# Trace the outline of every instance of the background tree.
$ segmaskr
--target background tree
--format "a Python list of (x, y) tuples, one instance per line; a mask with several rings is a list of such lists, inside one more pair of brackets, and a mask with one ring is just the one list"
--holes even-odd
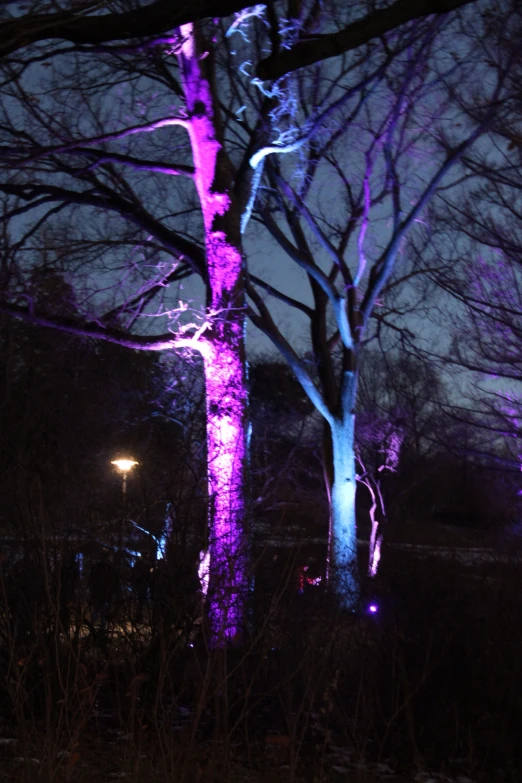
[[(470, 458), (513, 471), (519, 470), (522, 412), (520, 386), (522, 379), (522, 181), (519, 168), (522, 161), (520, 105), (518, 100), (521, 66), (517, 57), (512, 65), (513, 99), (504, 102), (493, 121), (482, 144), (464, 156), (465, 182), (453, 192), (442, 194), (425, 227), (430, 242), (424, 260), (429, 276), (441, 289), (438, 312), (434, 310), (433, 316), (438, 328), (445, 329), (451, 346), (446, 371), (451, 371), (460, 396), (453, 399), (456, 426), (475, 429), (469, 444), (461, 443)], [(472, 117), (485, 99), (482, 86), (478, 85), (468, 97), (460, 96), (460, 111)], [(479, 42), (493, 67), (497, 59), (491, 45), (491, 35), (497, 35), (501, 21), (491, 17), (487, 23), (488, 34)], [(514, 7), (509, 21), (514, 30), (522, 30), (522, 19), (519, 7)], [(502, 57), (508, 50), (508, 40), (501, 35), (498, 41)], [(437, 269), (431, 262), (437, 257)]]
[[(31, 326), (4, 319), (1, 344), (2, 389), (1, 404), (2, 478), (2, 525), (6, 535), (35, 539), (41, 535), (74, 539), (79, 543), (89, 537), (116, 536), (116, 520), (121, 517), (121, 479), (112, 474), (110, 460), (123, 451), (137, 456), (141, 468), (128, 487), (128, 513), (150, 531), (157, 534), (164, 518), (167, 501), (176, 507), (179, 526), (196, 528), (196, 520), (184, 519), (190, 504), (201, 513), (204, 445), (201, 415), (197, 418), (197, 399), (189, 367), (163, 367), (159, 355), (132, 352), (116, 346), (47, 330), (36, 332)], [(36, 274), (41, 298), (58, 295), (62, 311), (70, 290), (55, 271), (42, 269)], [(199, 537), (204, 534), (199, 518)], [(187, 405), (188, 394), (194, 395)]]
[(267, 538), (272, 542), (279, 540), (287, 545), (304, 546), (306, 540), (324, 537), (325, 500), (321, 482), (320, 423), (309, 400), (288, 366), (276, 356), (263, 356), (252, 363), (249, 370), (253, 431), (251, 444), (253, 495), (255, 518), (254, 533), (261, 542)]

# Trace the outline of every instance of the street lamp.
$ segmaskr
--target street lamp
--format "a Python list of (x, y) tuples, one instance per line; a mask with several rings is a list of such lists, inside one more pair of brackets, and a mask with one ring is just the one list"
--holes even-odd
[(119, 527), (119, 537), (118, 548), (121, 552), (123, 544), (124, 534), (124, 518), (126, 503), (127, 477), (130, 471), (139, 463), (133, 459), (128, 457), (122, 457), (110, 462), (122, 473), (122, 497), (123, 515), (122, 515)]
[(124, 502), (125, 502), (127, 486), (127, 476), (134, 466), (140, 464), (131, 458), (120, 458), (110, 462), (122, 473), (122, 494)]

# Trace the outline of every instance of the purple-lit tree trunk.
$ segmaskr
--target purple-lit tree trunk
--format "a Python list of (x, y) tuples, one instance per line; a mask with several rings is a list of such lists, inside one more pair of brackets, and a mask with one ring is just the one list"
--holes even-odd
[(358, 481), (366, 487), (371, 497), (371, 505), (369, 510), (370, 524), (368, 561), (368, 566), (367, 573), (371, 579), (377, 575), (380, 561), (383, 536), (380, 523), (378, 517), (378, 511), (384, 520), (385, 516), (385, 509), (380, 484), (379, 478), (366, 471), (359, 454), (358, 461), (363, 472), (358, 477)]
[(247, 512), (247, 433), (245, 365), (241, 355), (244, 347), (242, 336), (233, 331), (230, 340), (226, 335), (214, 340), (204, 358), (206, 389), (210, 559), (210, 595), (209, 610), (213, 639), (219, 644), (240, 639), (243, 627), (248, 579), (248, 558), (246, 524)]
[(247, 400), (245, 346), (245, 312), (243, 282), (244, 268), (241, 246), (240, 211), (233, 194), (231, 165), (224, 150), (215, 105), (209, 66), (196, 29), (190, 24), (180, 29), (182, 40), (178, 54), (187, 114), (186, 127), (190, 138), (195, 172), (194, 177), (203, 217), (207, 270), (207, 308), (212, 317), (212, 329), (207, 332), (203, 350), (206, 396), (210, 564), (210, 588), (209, 611), (213, 644), (221, 645), (239, 638), (243, 627), (248, 577), (246, 522), (247, 514)]

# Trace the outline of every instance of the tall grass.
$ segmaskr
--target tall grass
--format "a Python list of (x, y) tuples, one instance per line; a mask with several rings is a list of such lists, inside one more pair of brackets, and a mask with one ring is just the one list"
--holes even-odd
[(340, 775), (347, 780), (373, 780), (388, 767), (411, 780), (412, 771), (433, 770), (456, 780), (460, 774), (487, 781), (521, 779), (519, 728), (522, 723), (521, 610), (516, 571), (502, 565), (493, 573), (470, 573), (455, 565), (384, 558), (381, 581), (373, 586), (380, 608), (378, 615), (340, 613), (319, 587), (297, 594), (292, 557), (267, 589), (261, 577), (253, 594), (250, 632), (241, 649), (211, 649), (199, 616), (201, 603), (193, 588), (179, 583), (169, 596), (169, 612), (153, 593), (139, 612), (134, 595), (122, 585), (102, 623), (84, 586), (78, 585), (64, 612), (62, 564), (66, 555), (42, 545), (30, 552), (42, 590), (37, 597), (28, 590), (14, 594), (9, 562), (2, 565), (0, 628), (0, 778), (18, 781), (90, 781), (94, 780), (165, 781), (329, 781)]

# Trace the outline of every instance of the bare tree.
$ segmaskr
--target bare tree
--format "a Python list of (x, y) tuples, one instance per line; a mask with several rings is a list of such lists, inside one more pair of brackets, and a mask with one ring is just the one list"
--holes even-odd
[[(396, 2), (386, 13), (353, 6), (348, 14), (321, 18), (314, 3), (292, 6), (289, 24), (272, 9), (256, 6), (243, 11), (231, 22), (211, 21), (192, 24), (185, 16), (162, 18), (163, 3), (154, 3), (126, 14), (98, 14), (100, 7), (59, 11), (57, 16), (12, 16), (3, 31), (16, 47), (35, 44), (4, 60), (1, 157), (5, 173), (0, 189), (6, 199), (3, 222), (10, 225), (6, 241), (19, 260), (2, 307), (41, 326), (54, 326), (140, 350), (197, 350), (203, 357), (206, 386), (208, 481), (211, 566), (210, 622), (220, 643), (240, 635), (248, 583), (247, 402), (244, 328), (246, 319), (243, 240), (267, 158), (310, 147), (311, 138), (356, 95), (365, 103), (364, 84), (381, 83), (389, 63), (423, 38), (423, 31), (439, 24), (429, 19), (400, 31), (379, 45), (370, 42), (411, 18), (405, 2)], [(318, 112), (296, 106), (285, 77), (269, 86), (246, 74), (260, 69), (266, 47), (284, 56), (301, 42), (307, 44), (331, 18), (351, 34), (340, 50), (355, 50), (347, 68), (353, 75), (372, 51), (374, 68), (349, 85), (338, 81)], [(44, 229), (55, 236), (57, 252), (65, 251), (76, 282), (83, 280), (84, 300), (77, 317), (58, 317), (37, 308), (23, 275)], [(367, 319), (403, 236), (440, 179), (472, 139), (453, 150), (407, 221), (399, 226), (387, 256), (383, 256), (372, 291), (361, 313)], [(194, 272), (205, 286), (206, 312), (188, 322), (173, 303), (172, 286)], [(445, 11), (462, 3), (423, 3), (422, 13)], [(136, 324), (153, 322), (168, 325), (140, 331)], [(55, 37), (73, 42), (71, 47), (47, 43)], [(330, 39), (321, 56), (334, 54)], [(402, 104), (399, 99), (394, 110), (398, 119)], [(211, 8), (205, 4), (195, 15), (204, 14)], [(119, 293), (109, 301), (117, 280)], [(115, 40), (125, 42), (114, 46), (101, 45)]]
[[(440, 301), (439, 324), (451, 333), (451, 348), (445, 364), (453, 371), (460, 398), (451, 412), (455, 419), (475, 429), (474, 443), (469, 452), (477, 458), (518, 471), (521, 463), (522, 413), (522, 209), (520, 82), (522, 71), (520, 59), (515, 58), (510, 76), (512, 99), (505, 102), (493, 121), (483, 142), (463, 157), (466, 176), (465, 186), (442, 195), (427, 224), (431, 242), (424, 261), (430, 277), (444, 293)], [(493, 18), (488, 22), (489, 34), (479, 42), (492, 67), (510, 55), (510, 37), (501, 21)], [(483, 87), (480, 83), (465, 101), (461, 95), (460, 110), (468, 116), (474, 116), (485, 99)], [(522, 16), (518, 7), (513, 7), (509, 25), (519, 36), (522, 29)], [(497, 49), (492, 48), (492, 36), (498, 39)], [(433, 265), (433, 258), (437, 258), (437, 271)]]
[(443, 405), (447, 402), (446, 390), (437, 367), (431, 362), (405, 352), (366, 350), (362, 358), (358, 389), (356, 438), (356, 455), (360, 469), (358, 479), (366, 487), (371, 503), (368, 511), (370, 519), (369, 557), (368, 570), (370, 576), (376, 576), (381, 554), (381, 549), (390, 515), (395, 517), (397, 507), (421, 484), (430, 478), (434, 456), (441, 448), (444, 437)]
[(500, 249), (490, 255), (484, 248), (475, 247), (463, 268), (440, 281), (444, 288), (460, 304), (449, 306), (448, 323), (452, 323), (453, 337), (449, 359), (449, 367), (455, 374), (455, 382), (460, 390), (460, 402), (452, 410), (453, 417), (475, 428), (476, 434), (473, 450), (476, 455), (518, 471), (521, 463), (522, 417), (522, 333), (520, 325), (522, 321), (522, 282), (520, 269), (513, 262), (513, 254), (506, 254)]
[[(499, 69), (490, 69), (478, 56), (473, 41), (460, 38), (461, 56), (444, 61), (443, 50), (457, 32), (444, 29), (449, 38), (438, 37), (439, 23), (427, 26), (401, 56), (388, 66), (383, 77), (368, 81), (345, 110), (342, 121), (330, 124), (307, 150), (296, 174), (283, 158), (268, 164), (268, 183), (261, 215), (264, 224), (286, 256), (305, 272), (310, 288), (309, 301), (286, 294), (251, 274), (248, 292), (252, 302), (251, 319), (282, 352), (325, 421), (325, 471), (331, 509), (330, 534), (330, 563), (334, 590), (346, 607), (354, 607), (358, 593), (355, 508), (356, 468), (354, 449), (356, 396), (361, 352), (374, 333), (372, 322), (379, 328), (387, 324), (384, 300), (387, 286), (408, 283), (401, 264), (406, 241), (442, 184), (446, 189), (456, 184), (461, 173), (460, 162), (486, 130), (506, 90), (506, 77), (514, 57), (512, 49), (504, 58)], [(466, 122), (454, 122), (451, 135), (446, 129), (455, 111), (443, 84), (450, 85), (450, 95), (471, 73), (461, 60), (491, 75), (482, 110)], [(268, 308), (267, 297), (274, 297), (306, 317), (314, 360), (306, 362), (285, 336)], [(315, 100), (321, 97), (321, 86), (315, 86)], [(329, 73), (328, 85), (335, 83), (335, 76)]]

